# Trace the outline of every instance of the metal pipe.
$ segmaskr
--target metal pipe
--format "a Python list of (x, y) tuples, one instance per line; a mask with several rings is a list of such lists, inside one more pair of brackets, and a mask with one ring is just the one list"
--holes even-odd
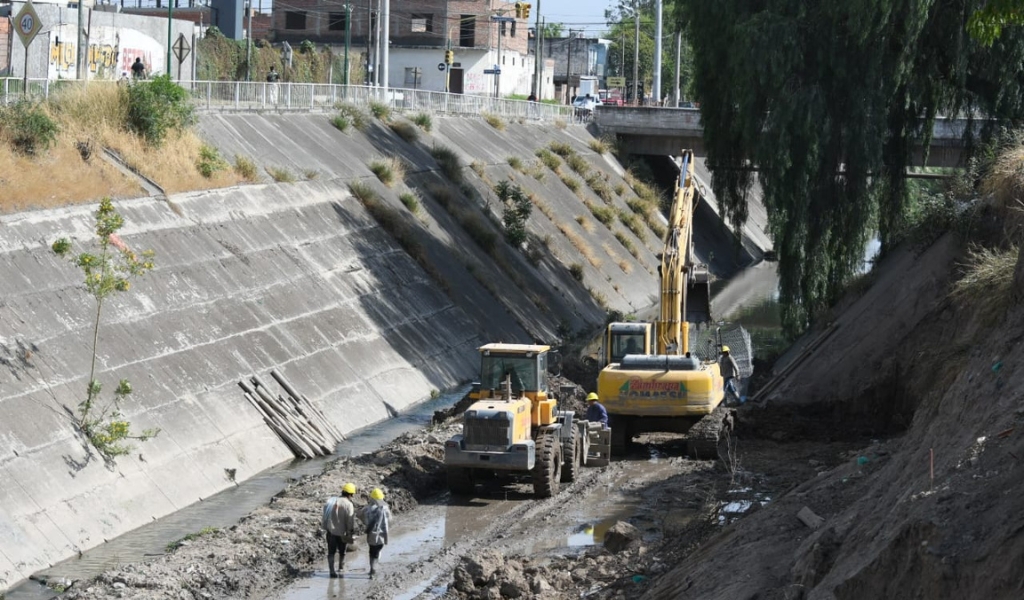
[(386, 95), (389, 84), (389, 53), (390, 37), (389, 32), (390, 10), (390, 0), (383, 0), (382, 29), (382, 55), (380, 85), (383, 87)]
[(634, 89), (633, 96), (634, 105), (640, 105), (639, 92), (639, 73), (638, 69), (639, 53), (639, 34), (640, 28), (639, 19), (640, 17), (636, 0), (633, 1), (634, 9), (635, 32), (634, 49), (633, 76), (633, 85)]
[(662, 20), (663, 4), (662, 0), (656, 0), (655, 7), (655, 51), (653, 65), (652, 100), (656, 105), (660, 104), (661, 98), (661, 86), (662, 54), (663, 50), (662, 43)]

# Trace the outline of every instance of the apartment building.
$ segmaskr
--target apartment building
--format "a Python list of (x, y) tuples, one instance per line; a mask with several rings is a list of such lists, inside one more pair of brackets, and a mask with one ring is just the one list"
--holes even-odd
[[(516, 16), (515, 3), (500, 0), (390, 0), (388, 86), (484, 95), (530, 94), (535, 63), (528, 51), (529, 26), (526, 19)], [(368, 55), (368, 73), (379, 72), (379, 21), (383, 0), (372, 0), (345, 5), (332, 0), (292, 0), (285, 6), (274, 5), (272, 19), (272, 39), (276, 42), (288, 41), (293, 44), (308, 40), (343, 49), (347, 32), (350, 40), (350, 51)], [(453, 50), (453, 65), (445, 67), (445, 49)]]

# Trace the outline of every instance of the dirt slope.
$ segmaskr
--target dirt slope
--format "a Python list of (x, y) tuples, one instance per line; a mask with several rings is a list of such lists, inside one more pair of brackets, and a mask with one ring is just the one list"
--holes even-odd
[[(837, 316), (832, 332), (760, 406), (747, 407), (741, 414), (744, 433), (786, 441), (810, 437), (839, 439), (872, 432), (881, 438), (844, 463), (796, 487), (765, 508), (740, 521), (694, 553), (654, 585), (644, 598), (804, 598), (823, 599), (888, 598), (1019, 598), (1024, 596), (1024, 500), (1019, 457), (1024, 456), (1024, 368), (1024, 348), (1024, 307), (1016, 306), (996, 323), (981, 322), (972, 309), (955, 306), (946, 295), (962, 248), (948, 235), (924, 250), (904, 249), (882, 266), (872, 287)], [(804, 525), (795, 515), (805, 506), (825, 520), (816, 531)], [(930, 454), (934, 451), (934, 484), (930, 476)]]

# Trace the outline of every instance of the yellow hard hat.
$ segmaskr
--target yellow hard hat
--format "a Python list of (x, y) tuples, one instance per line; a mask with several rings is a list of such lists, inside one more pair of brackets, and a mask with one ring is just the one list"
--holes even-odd
[(599, 400), (599, 396), (594, 392), (592, 392), (587, 396), (586, 400), (589, 401), (595, 401)]
[(730, 352), (730, 350), (728, 346), (727, 345), (723, 345), (722, 347), (722, 351), (723, 353)]
[(371, 491), (370, 496), (371, 498), (377, 500), (383, 500), (385, 496), (383, 491), (379, 488), (375, 488)]
[(342, 489), (343, 493), (352, 494), (356, 494), (356, 487), (354, 483), (349, 482), (344, 485)]

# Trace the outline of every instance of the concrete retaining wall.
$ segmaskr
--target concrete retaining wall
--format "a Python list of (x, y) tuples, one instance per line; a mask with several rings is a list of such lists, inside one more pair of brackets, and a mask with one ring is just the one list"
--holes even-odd
[[(399, 409), (476, 375), (479, 344), (486, 341), (553, 341), (570, 332), (591, 332), (604, 323), (606, 311), (639, 312), (655, 302), (658, 239), (650, 232), (641, 239), (617, 222), (608, 228), (595, 221), (583, 202), (604, 203), (585, 186), (577, 196), (551, 171), (540, 180), (510, 168), (508, 156), (531, 162), (536, 149), (556, 140), (571, 144), (612, 187), (622, 182), (622, 169), (614, 160), (588, 150), (589, 134), (581, 127), (548, 130), (537, 124), (510, 124), (504, 132), (476, 119), (436, 119), (434, 131), (408, 143), (376, 121), (366, 132), (342, 133), (328, 124), (329, 115), (203, 115), (200, 133), (230, 160), (245, 154), (263, 167), (283, 167), (308, 180), (291, 184), (260, 183), (230, 189), (116, 202), (127, 223), (122, 236), (133, 249), (155, 249), (157, 268), (104, 306), (97, 377), (111, 391), (121, 377), (131, 380), (135, 391), (122, 410), (135, 429), (160, 427), (163, 432), (111, 466), (92, 455), (70, 420), (87, 387), (95, 304), (83, 289), (79, 270), (54, 256), (48, 247), (58, 236), (73, 235), (77, 247), (90, 240), (95, 205), (0, 216), (0, 591), (29, 574), (214, 493), (293, 456), (244, 399), (235, 382), (277, 368), (345, 432), (389, 417), (389, 406)], [(530, 217), (532, 256), (501, 241), (501, 206), (492, 187), (503, 179), (514, 180), (545, 205)], [(355, 179), (371, 187), (405, 224), (416, 245), (410, 256), (347, 191)], [(390, 154), (408, 163), (406, 182), (387, 189), (368, 170), (370, 160)], [(446, 145), (460, 154), (466, 166), (461, 186), (445, 180), (429, 152), (433, 145)], [(498, 241), (488, 252), (468, 235), (460, 220), (475, 217)], [(413, 215), (397, 197), (407, 189), (419, 193), (420, 209)], [(447, 207), (430, 195), (440, 185), (455, 194)], [(613, 233), (635, 243), (636, 257), (627, 252)], [(627, 210), (624, 194), (609, 201), (616, 210)], [(582, 282), (569, 273), (573, 264), (583, 265)]]

